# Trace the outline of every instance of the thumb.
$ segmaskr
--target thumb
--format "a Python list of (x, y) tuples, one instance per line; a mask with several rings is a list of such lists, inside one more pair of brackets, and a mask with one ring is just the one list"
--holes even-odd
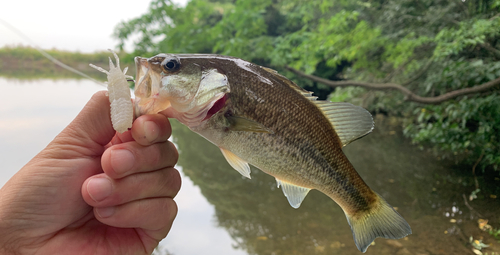
[(110, 106), (109, 99), (105, 91), (96, 92), (73, 121), (54, 139), (53, 143), (67, 146), (70, 145), (81, 147), (81, 149), (90, 149), (90, 151), (79, 151), (90, 156), (92, 155), (102, 154), (104, 146), (109, 143), (115, 134), (116, 133), (112, 126), (110, 115)]

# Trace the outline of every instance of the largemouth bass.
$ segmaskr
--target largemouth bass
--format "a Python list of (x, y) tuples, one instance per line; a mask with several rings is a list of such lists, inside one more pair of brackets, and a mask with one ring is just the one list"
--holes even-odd
[(298, 208), (309, 191), (315, 188), (333, 199), (344, 211), (351, 228), (356, 246), (363, 253), (376, 237), (398, 239), (412, 233), (410, 226), (385, 200), (366, 185), (342, 151), (342, 147), (372, 131), (373, 125), (372, 115), (363, 108), (347, 103), (334, 103), (316, 100), (314, 96), (272, 69), (259, 66), (237, 58), (217, 55), (199, 54), (160, 54), (150, 58), (135, 57), (137, 71), (135, 95), (135, 111), (137, 115), (166, 111), (192, 130), (218, 146), (230, 165), (244, 176), (250, 178), (250, 164), (275, 177), (292, 207)]

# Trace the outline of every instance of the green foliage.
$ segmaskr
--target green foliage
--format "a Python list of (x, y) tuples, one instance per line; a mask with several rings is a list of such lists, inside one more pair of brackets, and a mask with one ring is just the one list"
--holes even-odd
[(468, 48), (473, 48), (477, 46), (481, 46), (488, 42), (488, 39), (493, 39), (500, 34), (500, 15), (492, 19), (473, 19), (460, 22), (458, 27), (451, 27), (442, 29), (436, 36), (435, 40), (437, 44), (434, 51), (434, 55), (439, 59), (454, 55), (459, 55)]
[(264, 0), (252, 1), (239, 0), (235, 4), (219, 23), (215, 25), (211, 31), (215, 38), (216, 43), (213, 49), (214, 52), (244, 58), (264, 58), (267, 53), (273, 48), (270, 40), (265, 36), (267, 32), (267, 25), (263, 14), (271, 4), (271, 1)]
[(338, 88), (332, 93), (331, 94), (329, 98), (331, 102), (344, 102), (350, 100), (352, 104), (353, 103), (358, 105), (362, 104), (362, 99), (360, 99), (360, 96), (366, 93), (366, 89), (365, 89), (358, 87), (340, 87), (342, 88)]
[(456, 155), (459, 154), (486, 155), (483, 161), (496, 168), (500, 163), (500, 155), (498, 145), (500, 130), (500, 103), (497, 92), (485, 97), (476, 97), (465, 100), (447, 102), (440, 105), (427, 106), (423, 108), (415, 108), (414, 113), (417, 117), (416, 123), (411, 123), (405, 128), (405, 133), (412, 137), (415, 142), (428, 142), (434, 145), (436, 149), (452, 152)]
[(494, 228), (490, 229), (489, 228), (488, 233), (492, 236), (499, 242), (500, 242), (500, 229), (492, 229)]
[[(500, 0), (458, 1), (432, 0), (388, 0), (382, 1), (348, 0), (262, 0), (254, 1), (234, 0), (192, 0), (184, 7), (177, 6), (170, 1), (154, 0), (146, 14), (117, 26), (115, 36), (120, 39), (122, 45), (131, 38), (140, 38), (134, 43), (136, 54), (151, 55), (161, 52), (215, 53), (236, 56), (279, 71), (299, 84), (318, 93), (325, 88), (305, 79), (300, 79), (284, 69), (285, 65), (332, 80), (350, 79), (371, 82), (391, 82), (402, 84), (418, 95), (429, 97), (441, 95), (454, 90), (472, 87), (500, 77)], [(331, 95), (333, 101), (350, 101), (367, 107), (370, 111), (393, 115), (404, 119), (405, 134), (418, 144), (427, 145), (437, 153), (449, 155), (468, 155), (464, 159), (472, 164), (479, 159), (482, 168), (490, 167), (498, 169), (500, 162), (500, 138), (498, 134), (499, 95), (496, 89), (481, 94), (457, 98), (439, 105), (422, 105), (407, 102), (401, 93), (390, 91), (375, 91), (348, 88), (338, 90)]]
[[(500, 149), (499, 145), (500, 139), (500, 101), (498, 91), (484, 95), (476, 95), (462, 98), (458, 100), (451, 100), (438, 105), (418, 106), (413, 107), (413, 116), (419, 117), (407, 120), (405, 133), (417, 143), (432, 145), (436, 152), (449, 152), (455, 155), (467, 155), (468, 162), (473, 163), (481, 157), (482, 167), (491, 166), (497, 170), (500, 165)], [(448, 89), (458, 89), (484, 83), (494, 79), (500, 76), (500, 62), (494, 62), (486, 63), (482, 60), (467, 61), (463, 58), (453, 61), (449, 60), (444, 62), (445, 67), (439, 68), (440, 72), (433, 72), (428, 75), (425, 86), (422, 93), (430, 93), (433, 89), (435, 93), (442, 94)]]
[(214, 25), (221, 20), (223, 14), (231, 9), (232, 5), (228, 3), (197, 0), (190, 1), (185, 8), (178, 7), (170, 1), (157, 0), (153, 0), (150, 5), (149, 12), (139, 17), (127, 22), (123, 22), (118, 25), (114, 33), (115, 37), (119, 38), (123, 40), (119, 46), (123, 47), (125, 40), (133, 35), (138, 35), (139, 39), (134, 42), (135, 50), (136, 55), (154, 54), (158, 52), (185, 53), (195, 52), (202, 53), (211, 53), (215, 43), (212, 31)]
[[(295, 68), (304, 70), (308, 73), (313, 73), (320, 62), (325, 60), (328, 67), (335, 67), (343, 61), (354, 62), (353, 68), (376, 68), (367, 58), (371, 52), (376, 51), (378, 47), (384, 43), (384, 40), (379, 37), (380, 30), (372, 27), (365, 21), (358, 19), (359, 13), (355, 11), (341, 11), (330, 17), (319, 19), (317, 25), (314, 29), (310, 29), (306, 26), (302, 29), (289, 36), (284, 37), (279, 46), (279, 51), (274, 59), (276, 64), (287, 64)], [(287, 58), (281, 58), (282, 55), (287, 56)], [(286, 54), (286, 52), (292, 52), (292, 54)]]
[[(404, 65), (414, 57), (414, 53), (417, 48), (421, 46), (431, 42), (431, 38), (424, 36), (416, 36), (415, 32), (411, 32), (396, 43), (391, 42), (389, 45), (386, 45), (384, 56), (387, 62), (392, 64), (394, 68), (398, 68)], [(417, 71), (413, 68), (406, 68), (406, 72)]]

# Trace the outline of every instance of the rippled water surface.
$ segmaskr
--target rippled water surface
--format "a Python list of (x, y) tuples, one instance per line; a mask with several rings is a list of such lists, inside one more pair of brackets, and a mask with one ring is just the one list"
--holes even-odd
[[(292, 209), (276, 184), (276, 179), (252, 167), (252, 180), (244, 178), (226, 163), (218, 148), (173, 120), (173, 139), (181, 153), (177, 168), (183, 173), (183, 185), (177, 199), (179, 213), (170, 234), (160, 245), (163, 254), (361, 254), (355, 247), (350, 229), (343, 212), (331, 199), (316, 190), (310, 192), (299, 209)], [(500, 253), (500, 245), (489, 235), (477, 228), (477, 220), (481, 218), (488, 219), (493, 226), (499, 227), (500, 201), (495, 197), (495, 188), (485, 188), (477, 195), (481, 198), (472, 201), (464, 200), (475, 189), (473, 180), (464, 168), (445, 161), (441, 161), (411, 145), (390, 122), (389, 118), (375, 117), (375, 132), (347, 146), (344, 151), (359, 173), (369, 186), (381, 195), (402, 214), (412, 227), (413, 234), (404, 239), (396, 240), (377, 239), (365, 254), (472, 254), (469, 236), (475, 239), (484, 238), (483, 242), (492, 244), (482, 252)], [(4, 183), (73, 119), (93, 93), (104, 88), (87, 81), (71, 80), (45, 80), (23, 81), (0, 78), (0, 88), (4, 96), (0, 106), (0, 160), (3, 166), (0, 176), (0, 187)]]

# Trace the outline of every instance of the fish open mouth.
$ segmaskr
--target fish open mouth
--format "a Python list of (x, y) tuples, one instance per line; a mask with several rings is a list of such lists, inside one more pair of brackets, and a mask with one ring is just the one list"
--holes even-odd
[(135, 95), (134, 108), (134, 112), (136, 117), (146, 114), (154, 114), (166, 109), (170, 106), (170, 101), (164, 98), (160, 98), (159, 95), (161, 82), (160, 79), (161, 79), (160, 75), (151, 70), (151, 66), (147, 58), (135, 57), (134, 59), (136, 67), (136, 81), (134, 93)]
[(134, 59), (136, 67), (136, 76), (135, 93), (136, 97), (145, 98), (150, 97), (151, 95), (151, 79), (147, 79), (149, 78), (149, 70), (150, 72), (149, 64), (147, 61), (147, 59), (139, 57), (135, 57)]

